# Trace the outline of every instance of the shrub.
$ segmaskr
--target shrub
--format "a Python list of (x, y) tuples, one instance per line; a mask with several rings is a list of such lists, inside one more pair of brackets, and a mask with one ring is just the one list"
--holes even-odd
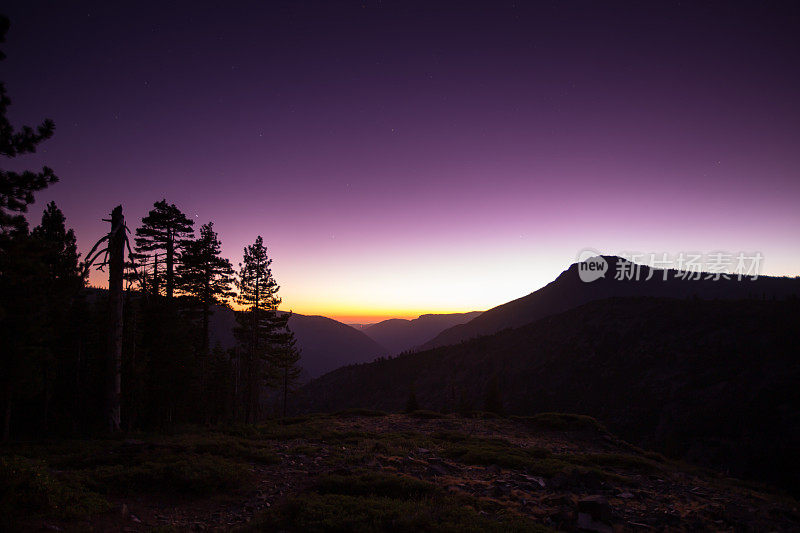
[(64, 518), (82, 517), (107, 510), (109, 506), (108, 502), (99, 495), (78, 484), (64, 482), (51, 475), (44, 463), (15, 456), (0, 457), (0, 525), (10, 529), (14, 519), (22, 516), (43, 515)]
[(490, 465), (496, 465), (508, 468), (526, 468), (535, 464), (540, 460), (550, 456), (550, 452), (546, 449), (534, 447), (526, 448), (516, 447), (498, 440), (479, 440), (473, 439), (468, 441), (446, 446), (444, 454), (451, 458), (467, 464)]
[(120, 465), (106, 466), (79, 473), (87, 485), (101, 492), (125, 492), (141, 490), (180, 493), (200, 495), (240, 488), (252, 480), (252, 473), (250, 469), (241, 464), (222, 458), (207, 454), (199, 455), (184, 454), (180, 455), (168, 454), (154, 457), (139, 464), (130, 466)]
[(211, 454), (223, 457), (241, 459), (266, 464), (275, 464), (280, 460), (269, 450), (264, 442), (221, 434), (211, 434), (209, 435), (186, 435), (167, 441), (167, 445), (176, 446), (191, 453), (202, 454)]
[(434, 485), (411, 477), (361, 472), (344, 475), (334, 475), (321, 478), (311, 492), (293, 497), (281, 504), (273, 507), (245, 527), (246, 531), (268, 531), (272, 530), (316, 532), (418, 531), (468, 532), (473, 531), (546, 531), (546, 529), (516, 515), (506, 514), (491, 516), (479, 512), (480, 502), (466, 496), (446, 495)]

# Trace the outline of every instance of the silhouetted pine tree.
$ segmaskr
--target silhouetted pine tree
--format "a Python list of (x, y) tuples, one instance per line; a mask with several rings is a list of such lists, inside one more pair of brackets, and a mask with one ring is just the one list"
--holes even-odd
[(73, 229), (66, 229), (66, 218), (54, 202), (50, 202), (46, 207), (43, 213), (40, 225), (34, 228), (31, 234), (41, 247), (42, 253), (41, 257), (48, 269), (48, 275), (52, 290), (53, 299), (62, 298), (59, 304), (69, 301), (83, 286), (85, 278), (80, 265), (75, 234)]
[(242, 397), (245, 423), (251, 423), (257, 419), (260, 394), (263, 387), (270, 384), (274, 376), (274, 370), (269, 364), (271, 356), (284, 340), (288, 314), (279, 315), (276, 310), (281, 301), (277, 295), (279, 288), (272, 274), (270, 267), (272, 260), (268, 256), (262, 237), (258, 236), (254, 244), (246, 247), (236, 283), (239, 292), (237, 301), (245, 310), (236, 312), (237, 326), (234, 331), (240, 350), (241, 363), (240, 368), (243, 386)]
[(42, 376), (43, 393), (42, 404), (42, 430), (47, 433), (54, 381), (64, 372), (63, 367), (72, 365), (66, 360), (75, 358), (74, 336), (70, 326), (74, 301), (83, 287), (85, 278), (79, 260), (75, 235), (72, 229), (67, 230), (65, 224), (66, 219), (55, 203), (50, 202), (43, 213), (41, 224), (34, 228), (31, 235), (40, 251), (40, 260), (44, 263), (46, 275), (44, 282), (47, 294), (46, 301), (46, 321), (47, 335), (44, 341)]
[(142, 220), (142, 225), (136, 231), (136, 244), (137, 252), (141, 254), (149, 254), (156, 251), (164, 251), (166, 263), (166, 295), (169, 300), (173, 297), (175, 286), (175, 264), (178, 259), (187, 239), (193, 236), (193, 222), (173, 204), (167, 204), (165, 199), (154, 204), (154, 208)]
[[(43, 356), (47, 348), (49, 325), (47, 310), (47, 267), (42, 260), (42, 251), (37, 241), (29, 236), (27, 223), (23, 214), (34, 200), (34, 194), (58, 180), (52, 169), (44, 166), (40, 172), (29, 171), (17, 172), (0, 169), (0, 389), (3, 408), (3, 438), (8, 439), (11, 428), (11, 414), (17, 399), (31, 397), (41, 390), (45, 363)], [(38, 144), (52, 136), (55, 128), (54, 123), (49, 118), (36, 128), (25, 126), (17, 132), (8, 120), (7, 112), (11, 102), (4, 84), (0, 81), (0, 155), (10, 158), (35, 152)], [(0, 43), (4, 42), (10, 24), (7, 17), (0, 15)], [(0, 60), (5, 59), (5, 54), (0, 50)]]
[(235, 276), (229, 259), (221, 257), (221, 243), (213, 229), (213, 223), (209, 222), (200, 228), (200, 236), (195, 240), (190, 240), (185, 243), (181, 264), (177, 268), (178, 286), (182, 292), (195, 298), (200, 306), (202, 328), (200, 350), (201, 355), (207, 355), (209, 344), (209, 317), (212, 312), (211, 305), (225, 302), (235, 294), (230, 289)]
[(296, 339), (293, 333), (287, 328), (285, 332), (284, 337), (275, 351), (270, 361), (276, 377), (278, 386), (282, 393), (282, 417), (286, 416), (287, 408), (288, 394), (295, 391), (301, 371), (301, 368), (297, 364), (301, 356), (301, 351), (296, 345)]

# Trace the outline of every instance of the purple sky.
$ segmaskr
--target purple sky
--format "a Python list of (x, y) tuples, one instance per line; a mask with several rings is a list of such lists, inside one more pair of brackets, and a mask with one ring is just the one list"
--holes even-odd
[(53, 117), (58, 129), (36, 156), (16, 159), (10, 169), (49, 164), (62, 179), (30, 208), (33, 221), (39, 218), (44, 202), (55, 199), (78, 234), (83, 251), (107, 230), (100, 219), (122, 202), (130, 226), (135, 227), (154, 201), (166, 197), (202, 223), (213, 219), (228, 257), (238, 263), (242, 247), (261, 233), (270, 248), (286, 309), (350, 319), (484, 309), (526, 294), (553, 279), (586, 246), (606, 252), (761, 251), (764, 273), (793, 276), (800, 272), (800, 70), (800, 9), (776, 2), (663, 3), (549, 2), (488, 2), (481, 7), (401, 2), (239, 3), (129, 4), (32, 1), (5, 7), (12, 21), (1, 70), (13, 102), (9, 115), (17, 125)]

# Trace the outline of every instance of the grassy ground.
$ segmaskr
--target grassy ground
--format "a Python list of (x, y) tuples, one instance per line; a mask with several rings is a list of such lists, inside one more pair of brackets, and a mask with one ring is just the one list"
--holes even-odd
[(621, 442), (590, 417), (555, 414), (521, 418), (463, 418), (424, 412), (408, 416), (361, 410), (290, 419), (254, 426), (183, 432), (172, 436), (134, 435), (122, 439), (15, 444), (0, 449), (0, 529), (124, 530), (129, 531), (231, 529), (250, 531), (534, 531), (573, 529), (578, 525), (602, 528), (656, 528), (788, 530), (800, 527), (796, 501), (761, 487), (747, 486), (713, 473), (676, 463)]

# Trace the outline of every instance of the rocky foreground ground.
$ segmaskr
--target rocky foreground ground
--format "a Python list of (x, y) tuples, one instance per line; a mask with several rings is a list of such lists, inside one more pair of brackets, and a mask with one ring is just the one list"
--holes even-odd
[(798, 505), (792, 497), (642, 451), (609, 434), (601, 425), (588, 417), (548, 414), (525, 418), (466, 418), (422, 412), (404, 416), (362, 411), (292, 419), (259, 426), (200, 432), (190, 431), (169, 436), (135, 436), (124, 439), (12, 445), (0, 450), (0, 512), (3, 516), (0, 528), (39, 531), (196, 531), (237, 529), (245, 531), (411, 531), (682, 530), (790, 531), (800, 529)]

